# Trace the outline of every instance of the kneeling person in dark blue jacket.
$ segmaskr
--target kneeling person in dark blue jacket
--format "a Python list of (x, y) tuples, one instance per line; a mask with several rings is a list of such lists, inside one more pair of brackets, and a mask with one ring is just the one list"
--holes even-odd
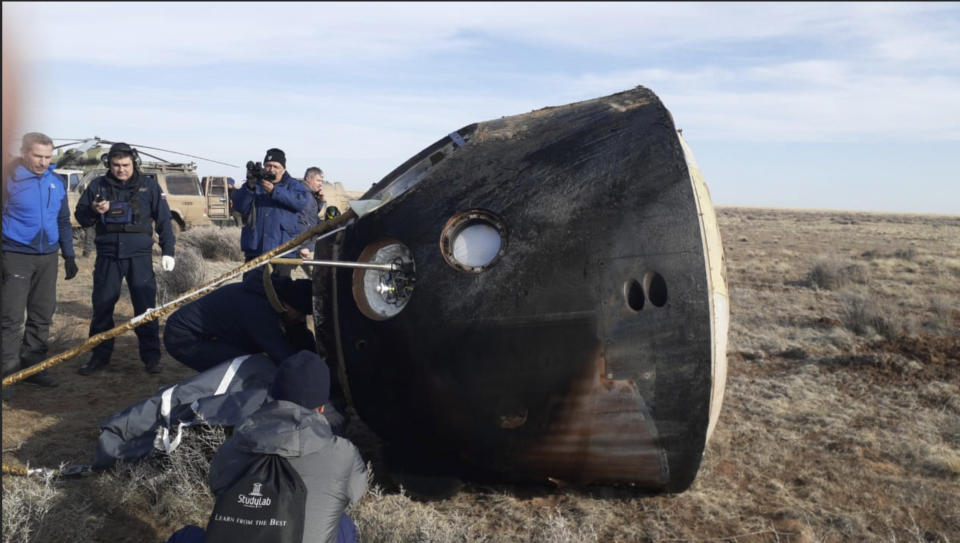
[(260, 283), (263, 273), (258, 270), (242, 283), (229, 284), (180, 308), (170, 316), (166, 322), (163, 338), (166, 350), (173, 358), (198, 371), (204, 371), (226, 360), (247, 354), (265, 353), (277, 364), (303, 348), (315, 352), (315, 343), (304, 322), (306, 315), (312, 314), (312, 283), (306, 279), (294, 280), (284, 277), (272, 277), (272, 284), (283, 309), (282, 313), (273, 307)]

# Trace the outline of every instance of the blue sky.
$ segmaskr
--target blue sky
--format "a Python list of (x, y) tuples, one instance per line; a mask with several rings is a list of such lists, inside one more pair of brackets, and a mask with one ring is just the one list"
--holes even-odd
[[(101, 137), (186, 152), (240, 165), (275, 146), (285, 149), (294, 176), (313, 164), (351, 189), (364, 190), (411, 156), (449, 132), (471, 123), (602, 96), (643, 84), (659, 95), (694, 150), (716, 204), (960, 214), (960, 4), (956, 3), (98, 3), (3, 3), (3, 41), (16, 40), (22, 68), (23, 130), (39, 130), (57, 138)], [(200, 173), (242, 176), (242, 170), (200, 161)]]

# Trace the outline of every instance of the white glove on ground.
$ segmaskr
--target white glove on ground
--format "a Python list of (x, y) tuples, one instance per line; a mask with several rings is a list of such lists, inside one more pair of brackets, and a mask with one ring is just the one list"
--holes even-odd
[(175, 266), (175, 260), (173, 256), (164, 255), (161, 259), (161, 266), (162, 270), (168, 272), (173, 270)]

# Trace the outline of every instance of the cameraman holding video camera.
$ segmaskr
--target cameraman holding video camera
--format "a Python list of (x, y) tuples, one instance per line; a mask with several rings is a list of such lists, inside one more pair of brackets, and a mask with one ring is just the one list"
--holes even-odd
[(243, 228), (241, 236), (241, 246), (246, 262), (288, 241), (301, 233), (301, 228), (298, 222), (298, 215), (307, 205), (312, 196), (304, 185), (287, 173), (285, 154), (281, 149), (273, 148), (267, 151), (262, 167), (259, 163), (248, 162), (246, 183), (235, 193), (233, 199), (234, 209), (240, 213), (249, 217)]

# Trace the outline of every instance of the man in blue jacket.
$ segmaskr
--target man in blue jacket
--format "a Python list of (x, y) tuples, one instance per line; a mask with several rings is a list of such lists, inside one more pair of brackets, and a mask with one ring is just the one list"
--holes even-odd
[[(2, 371), (4, 377), (40, 362), (47, 357), (49, 329), (56, 306), (57, 252), (65, 259), (65, 279), (72, 279), (77, 273), (66, 189), (63, 183), (53, 172), (55, 165), (50, 164), (53, 150), (53, 141), (44, 134), (33, 132), (23, 135), (20, 159), (13, 164), (13, 169), (3, 182), (2, 233), (2, 271), (3, 275), (0, 323), (2, 327)], [(49, 387), (56, 386), (55, 381), (44, 371), (31, 376), (26, 382)], [(5, 396), (9, 396), (8, 389), (4, 389)]]
[(266, 175), (263, 179), (249, 177), (244, 185), (233, 196), (234, 209), (240, 213), (249, 217), (241, 232), (241, 245), (246, 262), (288, 241), (301, 233), (298, 215), (307, 205), (312, 196), (301, 182), (290, 176), (285, 169), (286, 161), (284, 151), (273, 148), (268, 150), (263, 162), (263, 169)]
[[(172, 271), (175, 265), (174, 254), (175, 239), (171, 222), (171, 214), (166, 198), (155, 179), (140, 175), (138, 153), (126, 143), (115, 143), (106, 156), (108, 172), (90, 182), (78, 201), (75, 210), (75, 217), (82, 227), (96, 226), (96, 243), (97, 252), (93, 276), (92, 304), (93, 314), (89, 329), (90, 336), (112, 329), (114, 325), (113, 312), (121, 291), (121, 282), (126, 279), (135, 315), (141, 315), (156, 304), (156, 285), (152, 262), (153, 230), (157, 233), (162, 254), (161, 266), (164, 271)], [(158, 321), (152, 321), (136, 328), (140, 357), (148, 373), (159, 373), (161, 353)], [(88, 375), (105, 367), (109, 362), (115, 340), (109, 339), (96, 346), (89, 361), (78, 369), (78, 374)]]

